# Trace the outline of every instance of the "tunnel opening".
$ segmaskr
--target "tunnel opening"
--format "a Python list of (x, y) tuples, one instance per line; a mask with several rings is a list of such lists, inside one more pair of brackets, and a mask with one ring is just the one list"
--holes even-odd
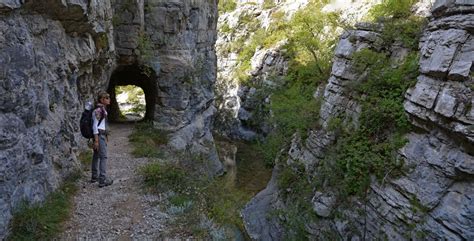
[[(109, 120), (114, 122), (133, 121), (143, 121), (153, 120), (156, 101), (156, 94), (157, 90), (156, 79), (156, 75), (153, 70), (147, 67), (136, 65), (128, 65), (126, 66), (119, 66), (112, 74), (108, 88), (108, 92), (111, 97), (111, 103), (109, 109)], [(140, 114), (139, 115), (131, 118), (123, 118), (127, 116), (127, 112)]]
[(120, 120), (127, 121), (131, 120), (132, 121), (138, 121), (143, 119), (146, 111), (146, 104), (145, 97), (143, 89), (137, 86), (133, 85), (122, 85), (118, 86), (115, 86), (115, 94), (119, 109)]

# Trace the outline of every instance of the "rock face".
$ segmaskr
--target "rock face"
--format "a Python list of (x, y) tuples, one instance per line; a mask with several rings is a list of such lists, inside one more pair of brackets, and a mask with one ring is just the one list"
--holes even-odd
[[(85, 145), (85, 139), (80, 136), (78, 125), (84, 102), (92, 100), (97, 92), (117, 85), (129, 83), (135, 78), (142, 80), (147, 100), (147, 114), (156, 127), (170, 132), (170, 146), (178, 150), (186, 149), (210, 156), (209, 173), (215, 173), (222, 169), (217, 157), (210, 129), (211, 116), (215, 110), (213, 106), (213, 85), (216, 74), (216, 59), (213, 45), (216, 39), (217, 1), (131, 1), (125, 0), (109, 1), (70, 0), (28, 1), (1, 0), (0, 5), (0, 192), (0, 239), (5, 237), (12, 212), (22, 201), (39, 202), (50, 192), (56, 189), (64, 178), (79, 166), (77, 156), (79, 149)], [(113, 76), (128, 76), (122, 78)]]
[[(250, 66), (249, 70), (242, 71), (241, 66), (247, 59), (242, 59), (235, 47), (249, 45), (254, 34), (259, 28), (268, 30), (281, 21), (289, 21), (297, 11), (306, 7), (309, 2), (308, 0), (291, 0), (271, 1), (255, 1), (251, 4), (245, 0), (239, 0), (234, 11), (220, 14), (218, 24), (218, 38), (216, 44), (218, 59), (218, 70), (216, 86), (216, 104), (217, 110), (215, 126), (216, 131), (231, 138), (249, 140), (268, 134), (272, 128), (267, 120), (270, 115), (266, 110), (270, 101), (271, 89), (283, 85), (289, 68), (289, 60), (285, 53), (285, 45), (287, 41), (283, 40), (267, 47), (257, 46), (253, 55), (249, 60)], [(338, 0), (327, 4), (322, 10), (326, 12), (340, 12), (341, 19), (348, 23), (353, 23), (362, 18), (375, 3), (371, 1), (364, 1)], [(247, 77), (247, 81), (238, 80), (243, 76)], [(245, 20), (250, 16), (251, 20)]]
[[(346, 240), (375, 239), (402, 240), (474, 240), (474, 194), (473, 171), (474, 155), (472, 106), (474, 98), (472, 73), (474, 58), (472, 44), (474, 20), (474, 3), (470, 1), (438, 1), (432, 6), (432, 16), (420, 42), (420, 75), (416, 84), (406, 92), (404, 106), (412, 124), (421, 129), (407, 135), (408, 143), (398, 152), (405, 161), (406, 172), (404, 176), (382, 183), (372, 182), (365, 202), (356, 198), (350, 200), (350, 209), (336, 206), (331, 190), (315, 192), (312, 201), (313, 210), (321, 218), (305, 227), (315, 240), (320, 234), (329, 232)], [(336, 50), (332, 73), (327, 85), (315, 94), (323, 97), (323, 103), (320, 110), (322, 129), (310, 132), (305, 142), (298, 137), (294, 138), (288, 153), (289, 158), (286, 162), (300, 162), (309, 170), (318, 165), (324, 156), (326, 150), (334, 141), (335, 136), (325, 128), (330, 117), (339, 117), (345, 121), (357, 122), (360, 110), (359, 106), (347, 93), (347, 84), (362, 77), (352, 70), (353, 63), (350, 56), (362, 48), (379, 49), (382, 43), (379, 34), (375, 28), (359, 25), (358, 29), (349, 31), (342, 35)], [(268, 227), (275, 227), (275, 220), (266, 220), (249, 229), (251, 237), (258, 237), (262, 240), (280, 240), (267, 232)], [(247, 206), (243, 213), (260, 205), (261, 210), (272, 209), (282, 200), (274, 197), (271, 202), (260, 201), (256, 196)], [(266, 194), (275, 196), (279, 191), (274, 189), (274, 193)], [(263, 217), (269, 213), (263, 212), (259, 217)], [(310, 173), (315, 177), (319, 173)]]
[[(216, 45), (218, 57), (218, 69), (216, 87), (216, 100), (217, 114), (214, 128), (221, 134), (235, 139), (252, 140), (258, 136), (267, 134), (271, 128), (261, 117), (266, 114), (261, 112), (263, 105), (268, 104), (269, 93), (263, 93), (263, 88), (270, 88), (282, 84), (283, 78), (286, 74), (288, 69), (288, 59), (284, 55), (281, 49), (283, 42), (267, 48), (258, 47), (250, 60), (250, 69), (242, 72), (240, 68), (243, 61), (233, 46), (241, 47), (249, 44), (254, 32), (259, 28), (266, 29), (276, 21), (272, 17), (272, 13), (281, 12), (287, 18), (306, 5), (306, 0), (280, 1), (269, 7), (264, 7), (264, 1), (260, 1), (256, 4), (250, 4), (245, 1), (237, 1), (237, 7), (234, 11), (221, 14), (219, 18), (219, 33)], [(244, 83), (238, 79), (243, 77), (249, 79)], [(251, 20), (247, 23), (244, 19), (250, 16)]]

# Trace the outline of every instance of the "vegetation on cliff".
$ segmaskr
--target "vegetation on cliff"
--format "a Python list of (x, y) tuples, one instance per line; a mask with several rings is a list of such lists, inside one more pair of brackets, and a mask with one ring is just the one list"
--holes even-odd
[[(307, 172), (303, 166), (282, 164), (278, 182), (282, 197), (287, 202), (286, 210), (280, 210), (278, 214), (286, 216), (284, 222), (287, 232), (288, 238), (301, 240), (307, 238), (306, 226), (308, 222), (316, 217), (310, 203), (315, 191), (329, 188), (337, 192), (338, 203), (344, 203), (348, 196), (364, 197), (373, 176), (382, 183), (389, 178), (403, 172), (403, 163), (397, 156), (397, 152), (406, 142), (403, 137), (412, 127), (408, 121), (403, 106), (404, 94), (408, 87), (415, 83), (418, 72), (418, 45), (420, 34), (424, 25), (424, 20), (411, 15), (410, 9), (415, 1), (397, 1), (387, 0), (376, 6), (370, 11), (369, 17), (384, 26), (381, 36), (384, 43), (381, 52), (367, 49), (354, 53), (352, 61), (355, 69), (365, 80), (352, 86), (348, 95), (357, 100), (362, 108), (357, 125), (349, 125), (335, 115), (329, 124), (329, 130), (337, 134), (337, 141), (327, 152), (325, 157), (315, 176)], [(287, 96), (292, 90), (292, 86), (298, 84), (302, 90), (308, 88), (314, 92), (316, 85), (325, 81), (331, 64), (330, 58), (333, 54), (329, 47), (335, 39), (329, 38), (329, 42), (319, 41), (299, 42), (297, 46), (306, 50), (305, 55), (300, 54), (292, 57), (293, 64), (299, 55), (311, 65), (292, 65), (289, 76), (289, 82), (283, 91)], [(294, 112), (274, 111), (273, 120), (285, 120), (285, 115), (290, 114), (292, 118), (291, 122), (309, 123), (306, 127), (316, 128), (314, 122), (307, 122)], [(395, 43), (410, 51), (399, 63), (389, 57), (391, 48)], [(296, 94), (286, 100), (278, 97), (279, 92), (271, 96), (273, 101), (280, 100), (276, 103), (272, 103), (272, 110), (278, 110), (278, 106), (290, 105), (291, 100), (299, 99)], [(327, 51), (316, 57), (312, 52), (312, 48), (321, 51), (321, 44), (329, 44), (322, 48)], [(289, 141), (292, 132), (283, 131), (283, 140)], [(304, 21), (312, 20), (306, 16), (303, 21), (304, 30), (311, 30)], [(296, 40), (303, 41), (308, 40), (304, 36), (295, 35)], [(307, 104), (295, 105), (296, 109), (301, 110), (301, 106), (307, 106), (311, 103), (309, 98)], [(315, 63), (319, 68), (313, 66), (311, 74), (305, 69)], [(293, 131), (298, 128), (288, 128)], [(286, 127), (281, 124), (277, 127)], [(320, 64), (321, 59), (325, 64)], [(308, 13), (314, 14), (314, 10)], [(280, 142), (277, 146), (282, 147)]]
[[(72, 173), (56, 191), (49, 194), (43, 203), (31, 204), (25, 201), (20, 206), (13, 214), (14, 216), (10, 224), (10, 234), (6, 240), (50, 240), (55, 238), (63, 229), (63, 222), (69, 218), (73, 205), (72, 200), (78, 189), (75, 182), (80, 178), (81, 174), (78, 169), (77, 172)], [(91, 157), (86, 155), (82, 158), (89, 158)], [(82, 160), (83, 163), (87, 163), (88, 160)]]

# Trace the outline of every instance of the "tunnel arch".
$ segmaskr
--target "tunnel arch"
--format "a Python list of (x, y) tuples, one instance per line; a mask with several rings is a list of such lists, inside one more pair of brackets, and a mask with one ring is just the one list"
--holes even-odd
[(108, 92), (111, 97), (111, 102), (109, 110), (109, 119), (112, 121), (119, 121), (120, 111), (118, 103), (116, 97), (115, 87), (117, 86), (134, 85), (141, 88), (144, 92), (145, 96), (146, 107), (146, 111), (143, 120), (153, 120), (154, 116), (154, 112), (156, 103), (157, 89), (157, 85), (156, 81), (157, 77), (155, 73), (152, 69), (145, 66), (135, 65), (128, 65), (124, 66), (118, 66), (114, 71), (111, 76), (108, 88)]

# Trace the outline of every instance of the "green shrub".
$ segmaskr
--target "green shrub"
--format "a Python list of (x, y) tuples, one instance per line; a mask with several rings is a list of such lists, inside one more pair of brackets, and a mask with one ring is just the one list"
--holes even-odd
[(306, 224), (311, 221), (316, 219), (317, 217), (311, 204), (311, 199), (313, 195), (314, 189), (313, 185), (314, 181), (307, 175), (306, 175), (304, 166), (300, 165), (284, 165), (280, 167), (280, 172), (278, 176), (277, 183), (280, 191), (280, 195), (284, 198), (286, 205), (285, 210), (279, 210), (277, 214), (284, 217), (282, 222), (285, 228), (285, 240), (308, 240), (309, 234), (306, 229)]
[(75, 183), (80, 176), (80, 172), (78, 171), (67, 178), (58, 190), (50, 194), (43, 203), (33, 204), (31, 205), (24, 201), (17, 210), (13, 214), (13, 218), (10, 224), (11, 232), (7, 240), (50, 240), (55, 238), (62, 230), (62, 223), (69, 218), (72, 207), (73, 209), (72, 199), (77, 190)]
[(410, 17), (394, 20), (384, 21), (384, 29), (382, 33), (382, 37), (385, 43), (392, 43), (398, 40), (402, 43), (404, 47), (410, 48), (417, 51), (419, 42), (423, 29), (426, 24), (426, 19), (424, 18), (414, 16), (410, 16)]
[(219, 30), (220, 32), (225, 33), (233, 33), (233, 29), (226, 23), (222, 24)]
[(132, 153), (135, 157), (141, 157), (162, 158), (164, 153), (160, 151), (160, 147), (168, 143), (167, 135), (168, 134), (154, 128), (152, 122), (144, 122), (142, 123), (136, 124), (133, 133), (129, 136), (129, 140), (132, 144), (133, 148)]
[(262, 7), (264, 9), (270, 9), (276, 6), (275, 2), (273, 1), (275, 0), (264, 0)]
[(236, 4), (235, 0), (219, 0), (218, 3), (218, 9), (219, 13), (221, 13), (230, 12), (235, 10), (237, 6), (237, 2)]
[(366, 49), (354, 54), (355, 68), (359, 71), (367, 71), (367, 77), (365, 81), (354, 87), (358, 101), (363, 108), (359, 119), (360, 126), (357, 130), (345, 128), (338, 138), (336, 145), (325, 158), (323, 162), (327, 170), (333, 170), (326, 173), (324, 180), (329, 180), (334, 185), (339, 186), (341, 196), (364, 194), (370, 183), (372, 175), (382, 180), (389, 175), (393, 176), (400, 172), (403, 163), (397, 159), (397, 150), (404, 146), (406, 141), (403, 137), (411, 128), (403, 107), (404, 94), (407, 88), (415, 83), (415, 79), (418, 74), (417, 53), (410, 53), (401, 65), (394, 68), (385, 53), (377, 53), (371, 50)]
[(186, 180), (187, 174), (184, 169), (177, 165), (163, 164), (158, 162), (154, 162), (141, 167), (139, 171), (144, 178), (144, 182), (147, 186), (151, 187), (155, 187), (159, 190), (163, 190), (170, 189), (178, 191), (185, 187)]
[[(276, 127), (266, 140), (258, 144), (265, 156), (266, 163), (272, 165), (278, 152), (288, 144), (293, 133), (298, 132), (304, 137), (309, 129), (315, 127), (315, 120), (317, 120), (320, 103), (312, 97), (316, 87), (328, 79), (331, 68), (331, 61), (337, 36), (322, 32), (324, 28), (336, 28), (338, 23), (338, 15), (325, 13), (321, 9), (327, 1), (310, 1), (307, 7), (297, 12), (289, 23), (285, 25), (285, 21), (261, 35), (260, 40), (254, 45), (262, 45), (267, 46), (273, 44), (282, 39), (289, 38), (285, 47), (286, 57), (290, 59), (288, 72), (285, 85), (276, 90), (272, 90), (270, 109), (265, 112), (272, 113), (272, 117), (267, 116), (264, 118), (270, 118), (271, 125)], [(280, 19), (285, 16), (276, 14), (275, 18)]]
[(370, 10), (368, 15), (371, 20), (375, 20), (381, 18), (405, 18), (410, 16), (412, 6), (419, 0), (382, 0), (382, 3), (376, 5)]
[(84, 151), (80, 153), (79, 153), (78, 157), (81, 163), (83, 169), (85, 170), (89, 170), (91, 168), (93, 152), (90, 148), (88, 151)]

